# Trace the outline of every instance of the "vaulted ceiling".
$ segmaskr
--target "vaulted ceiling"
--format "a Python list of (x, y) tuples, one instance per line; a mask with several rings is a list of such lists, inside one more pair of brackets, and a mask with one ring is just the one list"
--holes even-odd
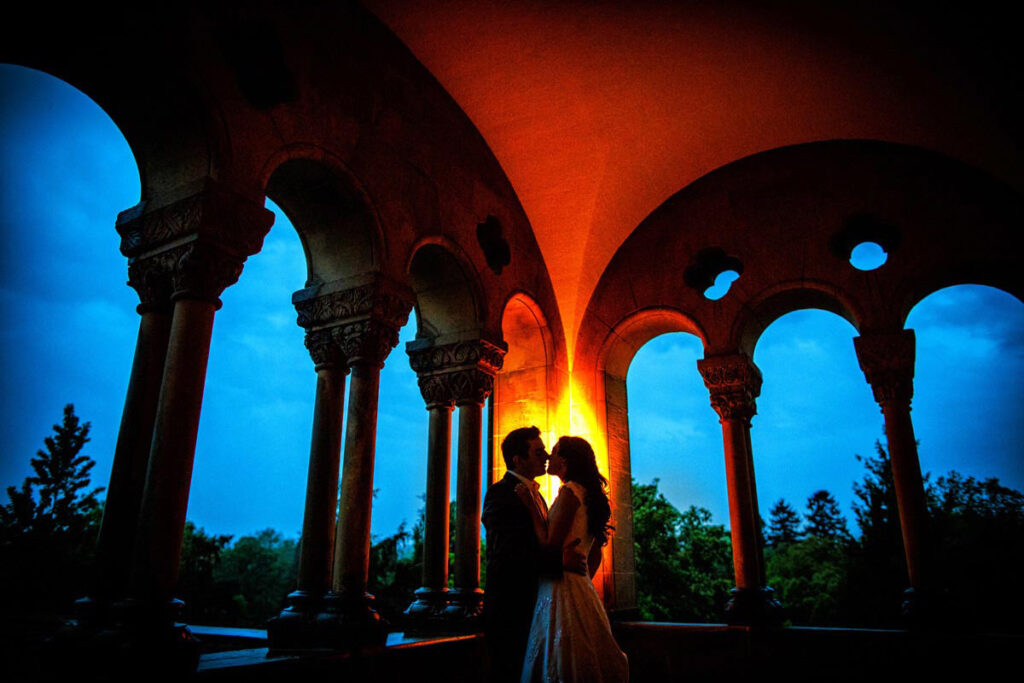
[(716, 168), (752, 154), (792, 144), (831, 139), (874, 139), (926, 147), (970, 163), (1021, 189), (1024, 180), (1018, 153), (1020, 134), (1020, 77), (1011, 71), (1019, 52), (1009, 20), (974, 3), (961, 9), (896, 10), (888, 3), (728, 2), (424, 0), (364, 0), (442, 84), (473, 121), (506, 171), (530, 220), (552, 278), (571, 352), (582, 313), (606, 264), (635, 227), (672, 194)]

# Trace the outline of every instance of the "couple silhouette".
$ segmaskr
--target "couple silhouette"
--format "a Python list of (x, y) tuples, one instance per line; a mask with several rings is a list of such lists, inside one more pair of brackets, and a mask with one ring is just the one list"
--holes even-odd
[[(601, 561), (601, 548), (608, 541), (610, 513), (605, 478), (599, 473), (592, 447), (585, 439), (569, 436), (560, 438), (549, 456), (537, 427), (525, 427), (511, 431), (502, 442), (502, 455), (508, 472), (487, 490), (481, 516), (486, 532), (487, 587), (484, 599), (484, 626), (490, 657), (490, 681), (620, 682), (628, 680), (628, 662), (613, 638), (604, 608), (591, 580)], [(549, 511), (535, 479), (546, 473), (559, 477), (563, 484)]]

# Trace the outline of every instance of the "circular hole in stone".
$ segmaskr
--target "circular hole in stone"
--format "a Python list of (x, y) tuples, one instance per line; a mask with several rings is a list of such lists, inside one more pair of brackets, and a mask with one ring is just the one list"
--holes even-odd
[(887, 261), (888, 255), (884, 248), (879, 244), (872, 242), (862, 242), (854, 247), (850, 256), (850, 262), (852, 266), (862, 271), (869, 271), (874, 270), (882, 266)]
[(703, 294), (708, 300), (716, 300), (720, 299), (726, 295), (730, 288), (732, 283), (738, 279), (740, 275), (736, 270), (725, 270), (716, 277), (714, 285), (705, 290)]

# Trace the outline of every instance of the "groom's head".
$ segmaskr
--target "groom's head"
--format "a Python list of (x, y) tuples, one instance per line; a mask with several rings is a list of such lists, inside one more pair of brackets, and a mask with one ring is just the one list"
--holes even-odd
[(527, 478), (532, 479), (545, 473), (548, 456), (538, 428), (532, 426), (517, 429), (512, 431), (506, 436), (501, 445), (503, 458), (507, 469)]

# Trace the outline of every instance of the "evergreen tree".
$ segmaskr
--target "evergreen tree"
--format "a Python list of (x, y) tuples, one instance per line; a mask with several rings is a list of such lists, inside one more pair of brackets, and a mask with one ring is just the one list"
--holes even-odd
[(791, 543), (799, 540), (801, 533), (799, 528), (800, 524), (800, 517), (796, 510), (784, 499), (780, 498), (773, 506), (770, 512), (770, 519), (766, 536), (767, 543), (772, 546), (784, 543)]
[(80, 423), (72, 403), (64, 407), (62, 423), (53, 426), (54, 433), (44, 439), (45, 450), (40, 449), (30, 462), (35, 475), (26, 478), (19, 489), (13, 486), (7, 488), (9, 503), (0, 507), (0, 554), (6, 559), (0, 563), (0, 588), (6, 595), (8, 605), (19, 606), (29, 601), (37, 608), (66, 608), (74, 598), (86, 593), (102, 509), (98, 496), (104, 489), (100, 487), (90, 490), (90, 473), (95, 463), (89, 456), (80, 453), (89, 440), (90, 422)]
[(840, 511), (838, 504), (833, 495), (826, 490), (818, 490), (809, 497), (807, 501), (806, 526), (805, 533), (810, 537), (834, 540), (843, 540), (850, 539), (845, 518)]
[[(82, 534), (95, 521), (100, 505), (97, 495), (105, 489), (100, 486), (87, 493), (81, 492), (90, 486), (90, 472), (95, 464), (91, 457), (79, 454), (87, 442), (91, 424), (87, 422), (80, 424), (72, 403), (64, 407), (62, 424), (53, 425), (54, 434), (43, 439), (46, 450), (38, 450), (30, 463), (36, 475), (25, 479), (20, 491), (13, 486), (6, 488), (11, 503), (0, 509), (0, 524), (5, 534)], [(38, 486), (39, 500), (35, 500), (34, 489)]]

